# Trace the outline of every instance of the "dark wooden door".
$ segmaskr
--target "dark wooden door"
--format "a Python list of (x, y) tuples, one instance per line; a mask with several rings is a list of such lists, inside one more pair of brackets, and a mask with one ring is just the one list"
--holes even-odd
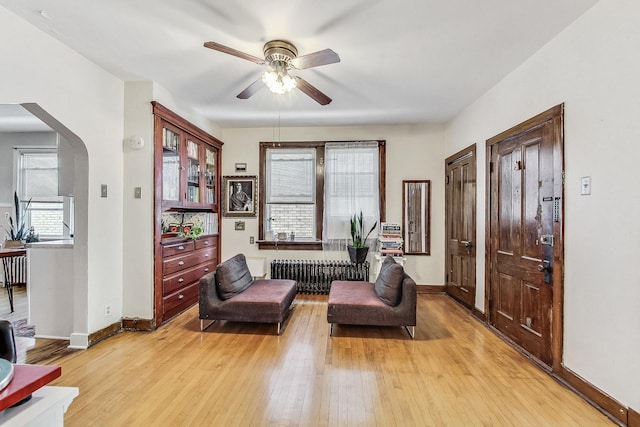
[(446, 192), (445, 196), (446, 212), (446, 292), (469, 308), (473, 308), (475, 304), (476, 280), (476, 158), (474, 145), (446, 159)]
[(560, 206), (562, 191), (562, 160), (560, 138), (560, 118), (543, 116), (540, 123), (531, 123), (495, 142), (490, 148), (490, 254), (490, 280), (489, 299), (490, 323), (533, 356), (549, 366), (553, 364), (554, 298), (554, 283), (561, 284), (561, 253), (554, 253), (554, 246), (560, 245)]

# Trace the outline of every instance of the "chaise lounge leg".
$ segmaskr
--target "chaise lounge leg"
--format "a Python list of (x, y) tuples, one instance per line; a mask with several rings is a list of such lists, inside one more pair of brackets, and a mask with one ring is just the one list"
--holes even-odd
[(200, 321), (200, 327), (201, 331), (203, 331), (209, 327), (214, 323), (217, 321), (215, 320), (210, 321), (205, 327), (205, 321), (206, 320), (202, 319)]
[(415, 326), (408, 327), (410, 326), (405, 326), (405, 328), (412, 339), (414, 339), (415, 333)]
[(280, 335), (281, 331), (281, 322), (278, 322), (277, 325), (277, 335)]
[(333, 325), (335, 324), (331, 323), (329, 325), (329, 335), (332, 336), (333, 329)]

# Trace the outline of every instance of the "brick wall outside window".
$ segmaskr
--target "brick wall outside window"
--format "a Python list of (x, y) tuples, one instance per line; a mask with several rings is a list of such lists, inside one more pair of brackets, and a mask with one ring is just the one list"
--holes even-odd
[(294, 231), (296, 238), (315, 238), (314, 215), (314, 205), (269, 205), (270, 216), (274, 218), (271, 223), (271, 230), (277, 232), (289, 232)]

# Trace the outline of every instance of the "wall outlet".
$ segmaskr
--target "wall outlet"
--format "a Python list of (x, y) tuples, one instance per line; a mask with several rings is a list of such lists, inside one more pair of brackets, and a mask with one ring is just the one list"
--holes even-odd
[(108, 193), (107, 186), (106, 184), (102, 184), (101, 187), (101, 196), (102, 198), (106, 198)]
[(141, 197), (141, 187), (135, 187), (134, 190), (134, 198), (140, 199)]
[(104, 308), (104, 316), (106, 317), (111, 316), (111, 307), (108, 303)]
[(254, 244), (255, 241), (254, 236), (250, 236), (250, 244)]

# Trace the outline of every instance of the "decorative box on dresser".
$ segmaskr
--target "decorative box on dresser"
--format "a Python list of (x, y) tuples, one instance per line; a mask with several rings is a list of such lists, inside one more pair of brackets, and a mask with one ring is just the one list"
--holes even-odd
[[(156, 102), (152, 102), (154, 117), (155, 176), (154, 285), (154, 318), (156, 327), (169, 320), (198, 302), (198, 281), (202, 276), (215, 269), (220, 257), (219, 233), (220, 201), (220, 172), (222, 142)], [(201, 227), (203, 232), (196, 240), (182, 236), (180, 232), (195, 227)]]

